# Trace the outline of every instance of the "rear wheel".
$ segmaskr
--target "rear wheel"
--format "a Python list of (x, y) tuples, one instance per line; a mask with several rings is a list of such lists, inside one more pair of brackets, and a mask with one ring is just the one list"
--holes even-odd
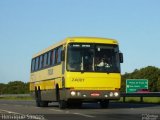
[(61, 109), (65, 109), (67, 106), (67, 102), (64, 100), (59, 100), (59, 108)]
[(40, 99), (41, 95), (40, 97), (40, 91), (36, 89), (38, 88), (36, 86), (35, 90), (35, 94), (36, 106), (39, 107), (40, 107)]
[(108, 108), (109, 104), (109, 100), (104, 100), (99, 102), (101, 103), (100, 104), (101, 108)]
[(80, 101), (68, 101), (68, 107), (75, 108), (81, 108), (82, 104), (82, 102)]
[(42, 90), (38, 89), (39, 90), (35, 89), (35, 94), (36, 106), (39, 107), (47, 107), (48, 105), (48, 101), (42, 101), (41, 98), (41, 91)]
[(48, 101), (41, 101), (40, 104), (41, 107), (48, 107)]

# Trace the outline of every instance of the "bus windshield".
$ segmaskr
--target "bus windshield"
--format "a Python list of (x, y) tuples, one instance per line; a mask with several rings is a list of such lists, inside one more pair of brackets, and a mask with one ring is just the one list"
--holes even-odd
[(67, 69), (68, 71), (72, 71), (91, 72), (100, 72), (115, 73), (119, 73), (120, 71), (119, 53), (119, 50), (117, 45), (105, 44), (92, 44), (74, 43), (71, 43), (69, 44), (68, 45), (67, 65)]

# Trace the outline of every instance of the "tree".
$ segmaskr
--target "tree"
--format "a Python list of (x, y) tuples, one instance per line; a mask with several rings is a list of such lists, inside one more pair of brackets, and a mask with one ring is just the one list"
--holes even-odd
[(25, 83), (21, 81), (12, 81), (7, 84), (0, 83), (0, 94), (20, 94), (29, 93), (29, 83)]
[(0, 94), (5, 94), (6, 84), (2, 83), (0, 83)]
[(9, 82), (7, 86), (8, 86), (8, 87), (9, 92), (8, 90), (9, 94), (17, 94), (24, 93), (24, 83), (20, 81), (12, 81), (14, 82)]
[(25, 83), (24, 84), (25, 93), (29, 93), (29, 82)]
[(130, 78), (130, 73), (124, 73), (126, 74), (122, 75), (121, 88), (121, 92), (125, 92), (126, 90), (126, 79)]
[(160, 73), (160, 69), (156, 67), (152, 66), (147, 66), (149, 67), (142, 68), (139, 70), (137, 69), (135, 70), (131, 73), (126, 73), (123, 75), (122, 76), (122, 89), (124, 93), (125, 89), (124, 87), (126, 86), (124, 86), (126, 79), (148, 79), (149, 85), (149, 90), (153, 92), (159, 91), (157, 90), (160, 88), (159, 86), (160, 82), (159, 84), (160, 80), (159, 81), (160, 77), (159, 79)]
[[(157, 91), (160, 92), (160, 77), (158, 78), (158, 81), (157, 81)], [(160, 76), (160, 75), (159, 75)]]

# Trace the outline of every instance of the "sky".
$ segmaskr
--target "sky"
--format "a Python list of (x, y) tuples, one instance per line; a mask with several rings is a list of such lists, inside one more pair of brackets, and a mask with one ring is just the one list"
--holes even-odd
[(34, 54), (55, 43), (64, 39), (68, 37), (81, 36), (101, 37), (106, 38), (112, 38), (118, 40), (120, 47), (121, 52), (124, 54), (124, 62), (121, 66), (122, 74), (131, 72), (137, 69), (148, 66), (153, 66), (160, 67), (160, 53), (159, 55), (160, 47), (160, 0), (0, 0), (0, 83), (6, 83), (10, 81), (20, 80), (26, 82), (28, 82), (30, 78), (30, 69), (31, 59)]

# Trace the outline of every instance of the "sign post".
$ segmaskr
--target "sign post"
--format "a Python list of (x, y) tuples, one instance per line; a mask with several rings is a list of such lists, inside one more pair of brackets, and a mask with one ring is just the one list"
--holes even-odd
[(138, 91), (136, 90), (143, 89), (148, 89), (148, 80), (146, 79), (127, 79), (126, 82), (126, 93), (133, 93)]

